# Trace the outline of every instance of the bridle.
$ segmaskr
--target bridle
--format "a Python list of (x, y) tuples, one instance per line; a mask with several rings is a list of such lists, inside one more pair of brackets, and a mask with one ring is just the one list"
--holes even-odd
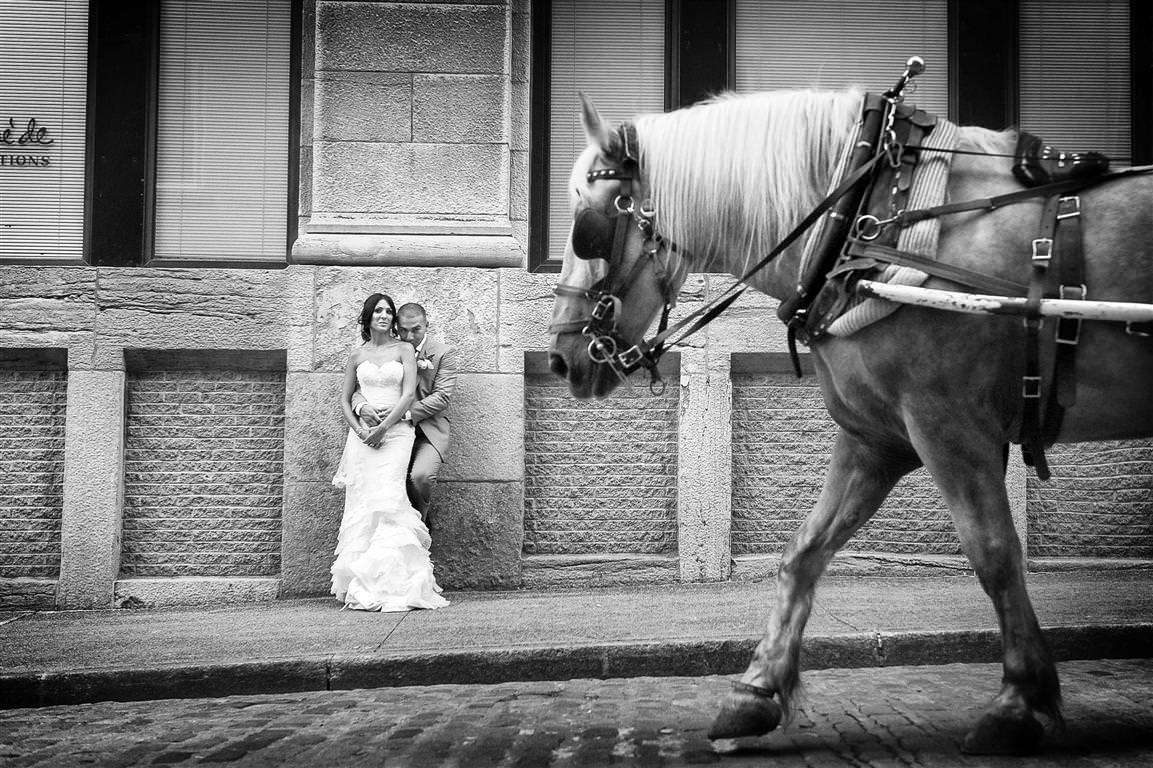
[[(602, 258), (608, 262), (608, 275), (588, 288), (562, 283), (554, 288), (555, 295), (585, 300), (591, 307), (587, 319), (549, 325), (549, 333), (579, 331), (590, 340), (586, 351), (594, 363), (606, 365), (628, 386), (631, 373), (644, 366), (651, 374), (650, 390), (657, 394), (663, 393), (665, 385), (657, 369), (659, 358), (664, 350), (663, 340), (655, 344), (640, 342), (631, 346), (619, 333), (618, 322), (622, 306), (621, 295), (634, 285), (646, 268), (652, 270), (662, 293), (663, 305), (658, 334), (667, 330), (669, 314), (675, 303), (678, 287), (688, 273), (688, 262), (680, 248), (657, 233), (654, 221), (656, 213), (650, 201), (636, 202), (632, 186), (639, 177), (640, 162), (635, 125), (625, 122), (617, 130), (621, 148), (616, 159), (617, 166), (591, 170), (586, 175), (587, 182), (618, 181), (621, 186), (608, 211), (586, 208), (577, 215), (572, 232), (574, 256), (584, 259)], [(640, 255), (627, 272), (622, 271), (629, 228), (635, 225), (643, 237)], [(675, 265), (671, 265), (671, 253), (680, 253), (681, 257)]]
[[(665, 391), (658, 370), (659, 359), (668, 346), (679, 343), (708, 324), (730, 306), (749, 287), (745, 282), (779, 256), (827, 212), (846, 195), (870, 177), (877, 166), (894, 156), (895, 140), (892, 130), (882, 132), (879, 151), (846, 176), (802, 221), (727, 289), (669, 328), (668, 317), (675, 300), (676, 288), (688, 273), (688, 253), (656, 232), (654, 221), (656, 212), (646, 200), (638, 209), (632, 196), (632, 184), (640, 175), (640, 157), (634, 124), (624, 123), (617, 130), (621, 147), (616, 160), (618, 166), (588, 171), (587, 182), (618, 180), (622, 187), (608, 213), (589, 208), (579, 212), (573, 227), (573, 251), (580, 259), (604, 258), (608, 263), (608, 275), (589, 288), (559, 283), (554, 290), (555, 295), (586, 300), (592, 307), (587, 320), (550, 324), (550, 333), (579, 331), (590, 338), (588, 354), (594, 363), (607, 365), (628, 386), (628, 376), (642, 366), (651, 374), (650, 389), (656, 393)], [(631, 285), (650, 264), (662, 288), (664, 307), (657, 335), (628, 347), (616, 327), (622, 304), (617, 292)], [(884, 93), (886, 129), (892, 129), (893, 114), (910, 79), (924, 71), (924, 62), (918, 57), (911, 57), (895, 87)], [(615, 268), (623, 259), (629, 225), (635, 222), (644, 237), (642, 253), (624, 279), (612, 280)], [(582, 228), (595, 235), (603, 231), (596, 226), (598, 219), (614, 222), (611, 242), (606, 243), (604, 237), (582, 237), (579, 250), (577, 240)], [(680, 253), (681, 260), (672, 271), (660, 258), (660, 253)], [(791, 334), (790, 345), (798, 377), (801, 373)], [(680, 334), (674, 341), (667, 341), (675, 334)]]
[[(573, 227), (573, 251), (580, 259), (604, 258), (609, 266), (607, 276), (587, 289), (572, 284), (558, 284), (554, 289), (555, 295), (586, 300), (592, 307), (587, 320), (549, 324), (549, 333), (579, 332), (589, 337), (588, 354), (594, 363), (607, 365), (627, 386), (630, 374), (643, 367), (651, 373), (650, 390), (656, 394), (663, 393), (665, 385), (658, 372), (659, 358), (671, 344), (678, 343), (702, 328), (728, 308), (747, 288), (746, 281), (780, 255), (851, 189), (863, 181), (888, 154), (880, 152), (848, 176), (784, 238), (725, 291), (670, 327), (667, 319), (675, 300), (676, 289), (688, 271), (689, 259), (685, 250), (657, 233), (654, 225), (655, 211), (647, 201), (638, 208), (632, 197), (632, 183), (639, 175), (639, 154), (636, 148), (635, 126), (625, 122), (618, 129), (622, 147), (617, 166), (593, 170), (585, 174), (588, 181), (620, 180), (621, 188), (609, 213), (587, 208), (578, 214)], [(623, 303), (616, 293), (633, 283), (643, 270), (652, 264), (665, 300), (657, 336), (630, 345), (618, 332), (617, 319)], [(616, 265), (622, 261), (629, 225), (635, 222), (644, 237), (641, 255), (624, 279), (613, 280)], [(594, 235), (603, 231), (596, 227), (597, 218), (614, 223), (611, 241)], [(680, 262), (671, 270), (658, 258), (662, 252), (681, 254)], [(578, 234), (586, 229), (595, 236), (581, 237), (580, 251), (577, 244)], [(667, 339), (678, 333), (677, 340), (666, 344)]]

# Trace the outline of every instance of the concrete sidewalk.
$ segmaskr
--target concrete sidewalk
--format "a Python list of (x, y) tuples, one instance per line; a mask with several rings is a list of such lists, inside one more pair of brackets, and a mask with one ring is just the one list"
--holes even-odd
[[(579, 591), (448, 593), (453, 605), (440, 610), (385, 614), (344, 611), (331, 599), (304, 599), (192, 609), (33, 612), (4, 615), (0, 631), (0, 707), (24, 707), (66, 703), (412, 685), (668, 675), (735, 674), (743, 670), (764, 627), (773, 596), (772, 582), (730, 582), (714, 584), (656, 585)], [(1000, 660), (996, 618), (990, 603), (973, 577), (932, 576), (923, 578), (831, 577), (822, 582), (806, 633), (804, 666), (809, 669)], [(1030, 595), (1058, 659), (1153, 657), (1153, 569), (1030, 574)]]

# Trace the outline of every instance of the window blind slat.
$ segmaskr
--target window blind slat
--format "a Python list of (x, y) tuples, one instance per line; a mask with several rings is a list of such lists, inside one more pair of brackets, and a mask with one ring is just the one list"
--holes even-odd
[(287, 177), (289, 104), (290, 4), (276, 0), (234, 0), (226, 4), (204, 0), (165, 0), (161, 13), (154, 257), (159, 258), (245, 260), (284, 259), (286, 246), (288, 207)]
[[(1094, 4), (1064, 0), (1022, 0), (1020, 7), (1020, 127), (1065, 151), (1099, 150), (1114, 158), (1129, 158), (1131, 151), (1131, 116), (1129, 3), (1124, 0), (1100, 0)], [(1077, 35), (1068, 34), (1075, 28)]]
[[(736, 90), (744, 92), (773, 89), (812, 88), (835, 89), (856, 86), (875, 93), (888, 89), (897, 81), (909, 56), (918, 55), (926, 61), (926, 70), (907, 93), (908, 101), (927, 111), (943, 116), (947, 114), (948, 63), (947, 0), (894, 0), (885, 4), (883, 11), (870, 4), (831, 3), (826, 0), (796, 0), (786, 3), (767, 3), (760, 0), (736, 0)], [(900, 19), (900, 34), (893, 34), (893, 19)]]
[[(11, 128), (10, 143), (0, 141), (0, 257), (78, 260), (83, 257), (83, 235), (85, 167), (88, 0), (0, 0), (0, 131)], [(53, 143), (36, 146), (18, 144), (32, 117)]]

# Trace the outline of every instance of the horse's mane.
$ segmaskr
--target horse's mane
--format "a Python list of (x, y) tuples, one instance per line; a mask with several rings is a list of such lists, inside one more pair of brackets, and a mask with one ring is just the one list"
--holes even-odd
[[(863, 91), (852, 89), (843, 91), (787, 90), (746, 94), (725, 94), (694, 106), (664, 114), (645, 115), (636, 119), (638, 141), (660, 232), (695, 255), (694, 270), (704, 269), (725, 249), (735, 249), (747, 264), (767, 251), (826, 194), (838, 161), (860, 115)], [(735, 234), (737, 241), (721, 241), (725, 232)]]
[[(828, 193), (839, 160), (859, 121), (864, 93), (858, 89), (839, 90), (784, 90), (745, 94), (724, 94), (696, 105), (668, 113), (644, 115), (635, 120), (641, 156), (660, 233), (693, 255), (692, 270), (703, 270), (728, 251), (728, 266), (749, 265), (765, 254)], [(961, 127), (960, 146), (973, 152), (1011, 153), (1015, 132)]]

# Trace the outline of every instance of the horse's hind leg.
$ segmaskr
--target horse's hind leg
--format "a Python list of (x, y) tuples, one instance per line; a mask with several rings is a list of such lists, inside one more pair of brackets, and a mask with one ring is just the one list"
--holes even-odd
[[(799, 655), (804, 627), (810, 614), (815, 586), (832, 557), (875, 512), (897, 481), (919, 463), (912, 454), (896, 455), (881, 452), (842, 430), (838, 435), (819, 500), (783, 552), (776, 580), (776, 598), (766, 632), (740, 682), (725, 700), (708, 736), (717, 739), (759, 735), (772, 730), (781, 721), (782, 707), (787, 715), (791, 697), (799, 682)], [(780, 699), (780, 706), (773, 700), (774, 695)]]
[(963, 743), (966, 752), (984, 754), (1025, 754), (1038, 749), (1044, 733), (1034, 715), (1036, 711), (1060, 721), (1060, 692), (1056, 669), (1026, 591), (1022, 550), (1014, 527), (1004, 482), (1001, 446), (976, 428), (962, 433), (951, 431), (947, 445), (918, 438), (918, 430), (910, 429), (910, 436), (951, 510), (963, 549), (998, 613), (1003, 649), (1003, 683), (1001, 691)]

